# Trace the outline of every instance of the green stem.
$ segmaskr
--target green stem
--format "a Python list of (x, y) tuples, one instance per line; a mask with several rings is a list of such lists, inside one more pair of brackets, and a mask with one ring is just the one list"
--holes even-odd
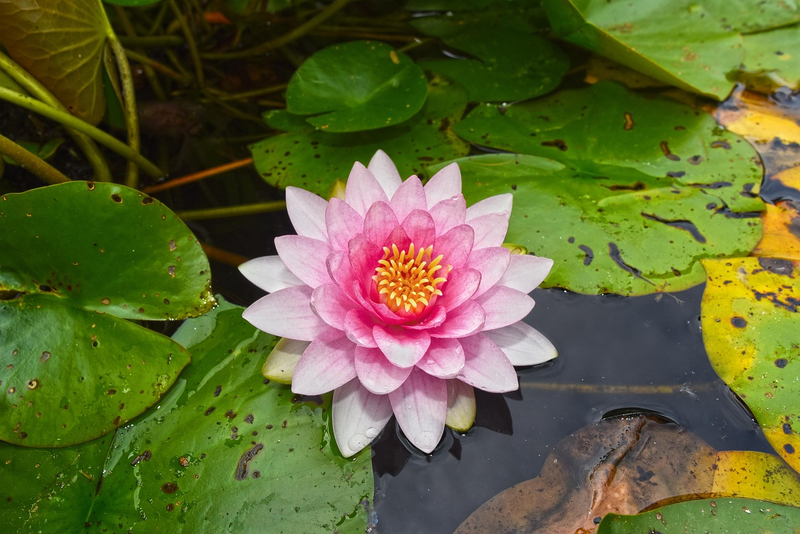
[(132, 148), (110, 135), (66, 112), (49, 106), (30, 97), (5, 88), (0, 86), (0, 99), (7, 101), (41, 115), (84, 134), (123, 157), (135, 163), (146, 173), (152, 177), (157, 178), (161, 177), (165, 174), (152, 163)]
[(244, 99), (279, 92), (285, 90), (289, 85), (284, 83), (259, 89), (237, 93), (226, 93), (222, 91), (209, 89), (210, 92), (216, 95), (218, 99), (222, 101)]
[(181, 37), (176, 35), (155, 35), (151, 36), (119, 36), (119, 40), (125, 47), (138, 48), (159, 48), (175, 46), (181, 46), (185, 44), (185, 40)]
[[(66, 107), (51, 93), (34, 78), (6, 55), (0, 52), (0, 68), (35, 98), (56, 109), (68, 113)], [(95, 180), (105, 182), (111, 182), (111, 174), (106, 161), (96, 144), (89, 137), (74, 130), (67, 128), (67, 132), (83, 152), (93, 170)]]
[(203, 87), (204, 83), (204, 76), (203, 67), (194, 37), (189, 27), (183, 14), (178, 7), (174, 0), (168, 0), (170, 6), (181, 28), (188, 45), (192, 59), (194, 64), (197, 81), (200, 87)]
[(15, 162), (33, 173), (49, 184), (56, 184), (70, 181), (67, 177), (37, 156), (11, 140), (0, 134), (0, 155), (7, 156), (15, 161)]
[(270, 51), (276, 49), (301, 38), (314, 28), (321, 24), (340, 11), (354, 0), (336, 0), (329, 5), (315, 16), (291, 31), (274, 39), (263, 43), (252, 48), (236, 52), (220, 53), (211, 53), (203, 54), (202, 57), (208, 59), (237, 59), (258, 56)]
[[(128, 139), (128, 144), (133, 151), (140, 154), (140, 136), (133, 78), (125, 51), (114, 32), (109, 26), (107, 37), (113, 51), (122, 83), (123, 106)], [(128, 163), (125, 183), (129, 187), (134, 188), (138, 187), (138, 174), (139, 168), (134, 162), (129, 160)]]
[(285, 200), (235, 206), (230, 207), (214, 208), (176, 212), (176, 215), (184, 221), (190, 220), (211, 219), (247, 215), (285, 210), (286, 206)]
[(181, 74), (161, 63), (152, 59), (146, 55), (135, 51), (126, 49), (125, 52), (129, 59), (147, 66), (151, 67), (155, 70), (183, 84), (188, 84), (191, 80), (191, 78), (186, 78)]

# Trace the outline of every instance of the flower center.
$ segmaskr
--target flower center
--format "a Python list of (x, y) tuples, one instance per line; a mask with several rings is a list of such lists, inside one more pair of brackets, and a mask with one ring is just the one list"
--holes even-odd
[(442, 254), (431, 261), (432, 245), (415, 251), (415, 247), (412, 242), (407, 250), (400, 251), (397, 246), (393, 244), (391, 249), (384, 247), (384, 257), (379, 262), (376, 273), (373, 277), (380, 299), (393, 311), (413, 312), (418, 315), (428, 306), (433, 296), (442, 294), (438, 287), (446, 281), (446, 277), (436, 277), (436, 273), (443, 268), (439, 263), (442, 258)]

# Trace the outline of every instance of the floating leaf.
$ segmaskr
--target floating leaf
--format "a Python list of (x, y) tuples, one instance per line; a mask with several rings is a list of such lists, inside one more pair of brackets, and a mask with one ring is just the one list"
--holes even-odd
[(549, 26), (545, 12), (540, 3), (526, 0), (411, 0), (404, 5), (406, 10), (419, 12), (410, 21), (411, 25), (422, 33), (435, 37), (446, 38), (481, 30), (482, 27), (500, 28), (525, 33), (549, 33)]
[(601, 82), (587, 88), (563, 91), (540, 99), (499, 109), (492, 105), (479, 106), (455, 126), (456, 133), (471, 142), (491, 148), (546, 157), (562, 162), (581, 171), (613, 177), (616, 167), (622, 172), (629, 168), (657, 178), (670, 177), (677, 184), (704, 190), (722, 199), (733, 212), (761, 211), (763, 204), (757, 197), (762, 172), (756, 152), (740, 136), (721, 130), (711, 116), (668, 99), (647, 99), (614, 82)]
[(468, 53), (478, 59), (449, 59), (418, 62), (421, 67), (449, 77), (466, 89), (470, 101), (511, 101), (529, 99), (549, 92), (557, 87), (569, 66), (569, 60), (557, 45), (541, 36), (519, 30), (482, 25), (452, 37), (443, 40), (451, 47)]
[(317, 115), (306, 119), (311, 124), (326, 132), (352, 132), (375, 129), (402, 123), (412, 117), (424, 104), (427, 94), (427, 83), (423, 71), (404, 54), (396, 52), (393, 48), (383, 43), (367, 41), (353, 41), (334, 45), (319, 51), (307, 59), (292, 76), (286, 93), (287, 109), (290, 113), (301, 115)]
[(378, 149), (383, 149), (396, 163), (402, 174), (420, 173), (430, 164), (465, 155), (470, 147), (450, 130), (451, 123), (459, 119), (466, 105), (466, 97), (464, 91), (448, 82), (434, 79), (429, 86), (429, 94), (425, 106), (411, 119), (400, 125), (362, 133), (292, 132), (269, 138), (250, 146), (257, 170), (267, 183), (276, 187), (299, 186), (326, 197), (336, 179), (346, 180), (355, 160), (366, 164)]
[[(475, 511), (457, 530), (456, 534), (488, 532), (592, 532), (596, 526), (595, 519), (610, 513), (633, 514), (653, 505), (711, 496), (718, 498), (738, 497), (763, 498), (785, 505), (800, 506), (800, 477), (777, 457), (759, 452), (743, 451), (718, 452), (698, 437), (674, 424), (666, 424), (641, 416), (605, 420), (581, 429), (560, 441), (545, 461), (540, 475), (501, 492)], [(627, 532), (648, 532), (647, 528)]]
[(277, 339), (260, 332), (241, 318), (242, 308), (225, 303), (202, 318), (188, 320), (173, 337), (192, 351), (195, 357), (171, 392), (156, 407), (134, 423), (118, 430), (112, 444), (108, 438), (57, 451), (29, 449), (0, 445), (3, 474), (14, 481), (0, 488), (8, 531), (28, 531), (32, 525), (57, 524), (63, 531), (85, 530), (92, 533), (120, 525), (120, 531), (247, 532), (295, 533), (364, 532), (367, 511), (361, 501), (371, 498), (373, 488), (370, 452), (345, 460), (332, 449), (333, 439), (329, 429), (330, 397), (307, 399), (294, 397), (288, 387), (266, 383), (258, 370)]
[(543, 3), (555, 36), (614, 60), (652, 77), (685, 90), (702, 94), (720, 100), (727, 96), (734, 84), (725, 77), (728, 73), (738, 68), (742, 61), (742, 37), (716, 18), (710, 2), (698, 2), (694, 0), (650, 0), (646, 2), (631, 2), (620, 0), (556, 0)]
[(797, 369), (800, 364), (800, 339), (797, 334), (800, 329), (800, 285), (797, 275), (800, 270), (800, 262), (768, 258), (738, 258), (725, 260), (707, 260), (703, 262), (708, 278), (701, 306), (703, 339), (710, 360), (716, 372), (739, 396), (750, 408), (769, 442), (793, 468), (800, 471), (800, 440), (797, 436), (800, 431), (800, 384), (797, 379)]
[[(779, 258), (796, 261), (800, 261), (800, 203), (794, 200), (788, 199), (771, 204), (766, 204), (766, 210), (762, 216), (764, 228), (762, 239), (751, 253), (756, 256)], [(772, 179), (779, 182), (788, 187), (800, 187), (800, 167), (793, 167), (774, 175)]]
[(761, 0), (703, 0), (704, 4), (714, 11), (718, 23), (725, 28), (731, 28), (746, 33), (759, 32), (767, 29), (785, 26), (800, 21), (800, 8), (795, 0), (772, 2), (765, 2)]
[(6, 300), (0, 300), (0, 376), (5, 394), (0, 405), (0, 439), (29, 446), (65, 446), (98, 437), (139, 414), (159, 399), (189, 360), (189, 354), (172, 340), (122, 319), (176, 319), (203, 313), (215, 303), (209, 292), (209, 264), (201, 248), (187, 227), (163, 204), (133, 189), (106, 183), (72, 182), (0, 197), (0, 292)]
[(0, 41), (17, 63), (33, 75), (48, 89), (75, 115), (92, 124), (98, 124), (105, 111), (105, 98), (102, 81), (103, 55), (107, 32), (112, 31), (107, 20), (101, 3), (96, 0), (52, 0), (45, 5), (35, 2), (0, 2)]
[(795, 532), (795, 526), (800, 524), (800, 508), (786, 506), (750, 499), (707, 499), (678, 503), (634, 516), (607, 515), (601, 522), (597, 530), (597, 534), (628, 534), (632, 532), (658, 532), (665, 531), (689, 534), (706, 534), (710, 532), (746, 532), (754, 534), (770, 534), (778, 532)]
[(792, 26), (790, 27), (744, 36), (744, 68), (752, 73), (761, 73), (771, 78), (774, 83), (773, 89), (784, 85), (796, 89), (800, 81), (800, 56), (797, 52), (797, 44), (800, 39), (800, 26)]

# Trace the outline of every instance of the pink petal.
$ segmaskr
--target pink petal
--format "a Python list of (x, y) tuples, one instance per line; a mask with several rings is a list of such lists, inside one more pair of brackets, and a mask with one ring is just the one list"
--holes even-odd
[(397, 315), (384, 304), (367, 298), (364, 294), (364, 291), (358, 282), (354, 282), (351, 291), (356, 300), (365, 310), (372, 311), (377, 318), (385, 324), (394, 325), (402, 324), (408, 322), (407, 318)]
[(355, 210), (342, 200), (336, 198), (332, 198), (328, 205), (325, 216), (330, 245), (335, 250), (347, 250), (349, 241), (357, 234), (362, 231), (364, 220)]
[(275, 237), (275, 246), (279, 256), (289, 270), (306, 284), (313, 288), (331, 282), (326, 263), (330, 250), (327, 243), (314, 239), (297, 235), (287, 235)]
[(507, 270), (497, 283), (504, 286), (518, 290), (524, 293), (529, 293), (539, 285), (547, 276), (554, 263), (552, 259), (528, 255), (515, 255), (510, 256), (510, 262)]
[(313, 341), (320, 333), (329, 328), (311, 309), (310, 302), (313, 289), (307, 286), (295, 286), (280, 290), (265, 296), (254, 303), (243, 312), (242, 317), (262, 331), (278, 336), (304, 341)]
[(349, 257), (349, 253), (342, 251), (332, 251), (326, 260), (326, 266), (330, 277), (336, 285), (347, 293), (353, 285), (355, 278)]
[(349, 298), (336, 284), (326, 284), (318, 287), (314, 290), (311, 299), (311, 307), (323, 321), (332, 327), (338, 330), (344, 330), (344, 320), (347, 313), (356, 307), (355, 302)]
[(329, 329), (317, 337), (304, 352), (296, 366), (292, 378), (292, 392), (307, 395), (317, 395), (325, 393), (341, 386), (356, 377), (356, 373), (354, 359), (355, 345), (341, 332)]
[(401, 368), (392, 364), (378, 348), (371, 348), (357, 347), (355, 353), (355, 366), (358, 377), (364, 387), (371, 392), (378, 395), (385, 395), (397, 389), (408, 377), (414, 367)]
[(397, 218), (388, 204), (381, 202), (376, 202), (369, 210), (364, 220), (363, 231), (366, 237), (373, 243), (383, 247), (392, 230), (399, 225)]
[(355, 281), (361, 285), (368, 283), (375, 274), (375, 269), (379, 266), (378, 261), (383, 258), (384, 252), (380, 247), (373, 243), (363, 234), (359, 234), (350, 241), (349, 246), (349, 258)]
[(484, 332), (486, 336), (497, 344), (512, 364), (516, 366), (524, 366), (541, 364), (556, 357), (557, 351), (550, 341), (538, 331), (524, 322), (521, 321), (499, 329)]
[(481, 275), (477, 270), (465, 268), (454, 269), (449, 273), (447, 281), (441, 288), (443, 294), (437, 300), (437, 304), (449, 310), (457, 307), (472, 297), (475, 292), (478, 288), (481, 282)]
[(392, 231), (386, 241), (386, 244), (390, 249), (392, 244), (396, 245), (399, 250), (408, 250), (409, 246), (412, 242), (410, 238), (402, 226), (396, 226)]
[(483, 215), (470, 220), (468, 219), (466, 224), (470, 225), (475, 231), (475, 236), (473, 245), (473, 249), (478, 249), (490, 247), (498, 247), (503, 244), (508, 228), (510, 212), (498, 213)]
[(416, 323), (404, 325), (404, 328), (415, 330), (424, 330), (434, 328), (442, 324), (446, 318), (446, 309), (442, 306), (436, 305), (425, 314)]
[(517, 376), (513, 366), (500, 348), (490, 339), (481, 333), (460, 340), (465, 356), (465, 364), (457, 377), (464, 382), (485, 391), (500, 393), (516, 390), (519, 386)]
[(439, 202), (460, 194), (462, 186), (460, 170), (456, 162), (445, 167), (435, 174), (427, 183), (424, 188), (428, 207), (431, 208)]
[(322, 198), (303, 189), (289, 186), (285, 190), (287, 211), (295, 231), (299, 235), (327, 242), (327, 234), (325, 220), (325, 212), (328, 202)]
[(434, 220), (436, 228), (437, 235), (442, 235), (454, 227), (465, 223), (466, 207), (466, 203), (463, 195), (458, 195), (441, 201), (432, 207), (429, 211)]
[(446, 265), (450, 265), (455, 268), (462, 267), (465, 263), (472, 249), (475, 234), (473, 229), (469, 226), (465, 224), (454, 227), (449, 231), (442, 235), (437, 237), (434, 247), (434, 254), (438, 256), (439, 254), (443, 255), (442, 263)]
[(467, 261), (470, 268), (478, 270), (481, 274), (481, 278), (480, 285), (475, 293), (475, 297), (482, 294), (496, 284), (503, 277), (507, 270), (510, 262), (511, 253), (508, 249), (501, 247), (490, 247), (472, 251)]
[(334, 436), (339, 450), (345, 458), (352, 456), (364, 448), (379, 434), (391, 417), (392, 409), (388, 396), (380, 396), (370, 393), (360, 384), (358, 379), (354, 379), (335, 390), (333, 395), (332, 412), (332, 423)]
[(526, 294), (519, 291), (502, 286), (495, 286), (475, 299), (485, 311), (486, 316), (483, 331), (492, 330), (513, 324), (523, 319), (533, 309), (534, 303), (533, 299)]
[(473, 387), (459, 380), (451, 379), (447, 381), (448, 405), (446, 423), (447, 426), (459, 432), (466, 432), (473, 426), (476, 414), (476, 405), (474, 391)]
[(345, 191), (345, 200), (359, 215), (364, 216), (367, 212), (373, 203), (381, 201), (388, 203), (388, 198), (383, 188), (370, 171), (365, 168), (362, 164), (357, 162), (354, 165), (348, 178)]
[(303, 285), (302, 281), (290, 272), (278, 255), (256, 258), (239, 265), (239, 271), (251, 282), (260, 288), (271, 293), (287, 287)]
[(423, 358), (417, 363), (417, 367), (429, 374), (435, 377), (444, 379), (455, 378), (464, 366), (465, 358), (464, 351), (457, 339), (433, 338), (429, 349)]
[(402, 180), (400, 175), (395, 165), (388, 155), (383, 150), (378, 150), (369, 162), (368, 169), (375, 177), (385, 192), (388, 198), (392, 198), (396, 190), (400, 187)]
[(379, 348), (390, 362), (398, 367), (407, 368), (413, 366), (422, 358), (429, 347), (431, 342), (429, 334), (425, 331), (408, 330), (401, 327), (384, 327), (377, 325), (373, 329), (373, 336)]
[(467, 209), (466, 220), (469, 221), (478, 217), (489, 214), (506, 212), (510, 213), (512, 209), (513, 199), (513, 195), (509, 193), (490, 197), (478, 202)]
[(390, 205), (396, 215), (398, 220), (404, 220), (413, 210), (422, 210), (427, 211), (427, 204), (423, 187), (419, 179), (415, 176), (411, 176), (400, 186), (391, 198)]
[(372, 315), (361, 309), (353, 309), (348, 311), (344, 318), (344, 330), (348, 338), (356, 344), (363, 347), (377, 348), (377, 344), (374, 339), (372, 332), (375, 323), (372, 319)]
[(398, 423), (408, 439), (418, 448), (426, 453), (432, 452), (440, 441), (444, 429), (447, 407), (447, 389), (445, 381), (431, 376), (418, 369), (414, 369), (406, 381), (399, 388), (388, 395)]
[(431, 216), (427, 211), (415, 210), (408, 215), (403, 222), (402, 226), (409, 238), (411, 242), (415, 244), (417, 252), (421, 248), (433, 245), (436, 239), (435, 224)]
[(448, 312), (445, 322), (440, 326), (430, 330), (431, 337), (452, 338), (458, 338), (478, 332), (483, 328), (485, 320), (485, 313), (481, 306), (473, 300), (468, 300), (458, 307)]

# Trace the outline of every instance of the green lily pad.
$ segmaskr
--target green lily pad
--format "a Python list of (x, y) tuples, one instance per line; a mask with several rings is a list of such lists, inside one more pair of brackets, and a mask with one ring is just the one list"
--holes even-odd
[(0, 197), (0, 299), (0, 321), (3, 335), (0, 339), (0, 379), (4, 393), (0, 406), (0, 439), (29, 446), (65, 446), (95, 438), (119, 426), (157, 402), (189, 360), (189, 354), (172, 340), (123, 319), (179, 319), (204, 313), (215, 303), (209, 291), (209, 265), (204, 253), (187, 227), (165, 205), (133, 189), (106, 183), (72, 182)]
[(636, 170), (654, 177), (671, 177), (680, 185), (707, 190), (722, 199), (730, 210), (737, 213), (763, 210), (763, 203), (757, 198), (762, 171), (757, 153), (747, 142), (737, 135), (719, 128), (711, 116), (669, 99), (647, 99), (614, 82), (601, 82), (587, 88), (563, 91), (537, 100), (499, 109), (491, 105), (479, 106), (454, 127), (456, 133), (468, 141), (491, 148), (550, 158), (582, 171), (603, 174), (609, 166)]
[(450, 82), (437, 79), (429, 83), (429, 95), (423, 108), (411, 119), (400, 125), (367, 132), (348, 133), (292, 132), (268, 138), (249, 147), (254, 159), (256, 169), (266, 182), (277, 187), (298, 186), (326, 197), (336, 179), (345, 181), (355, 161), (359, 161), (366, 165), (378, 149), (384, 150), (394, 161), (403, 176), (419, 173), (431, 164), (466, 155), (470, 145), (451, 131), (451, 124), (460, 118), (467, 103), (465, 92)]
[(708, 260), (703, 262), (708, 278), (701, 306), (701, 320), (704, 344), (713, 367), (722, 380), (726, 382), (749, 407), (770, 444), (796, 471), (800, 471), (800, 387), (797, 378), (800, 361), (800, 283), (797, 275), (800, 271), (800, 262), (779, 259), (750, 257), (724, 260)]
[(258, 331), (241, 318), (242, 308), (225, 303), (204, 317), (187, 320), (173, 337), (193, 352), (194, 358), (176, 385), (155, 408), (116, 433), (112, 444), (108, 438), (57, 451), (19, 448), (0, 444), (0, 477), (2, 498), (9, 532), (36, 531), (52, 523), (64, 531), (104, 532), (112, 526), (123, 532), (262, 532), (265, 528), (271, 533), (363, 533), (368, 519), (364, 501), (372, 498), (373, 482), (369, 450), (346, 460), (335, 451), (329, 424), (330, 396), (305, 399), (294, 396), (288, 387), (264, 382), (259, 368), (278, 339)]
[(797, 44), (800, 40), (800, 26), (795, 26), (744, 36), (744, 48), (745, 54), (744, 67), (748, 73), (765, 75), (773, 79), (775, 85), (797, 88), (800, 83), (800, 54), (797, 50)]
[(466, 52), (478, 59), (450, 59), (423, 61), (418, 63), (421, 67), (449, 77), (466, 89), (470, 101), (512, 101), (528, 99), (550, 92), (557, 87), (569, 66), (569, 61), (565, 53), (554, 43), (543, 37), (524, 31), (485, 24), (443, 40), (450, 47)]
[(530, 253), (554, 259), (555, 263), (543, 287), (562, 287), (584, 294), (615, 293), (629, 296), (687, 289), (703, 282), (705, 277), (698, 259), (745, 254), (755, 246), (761, 235), (760, 218), (729, 217), (721, 208), (724, 202), (712, 191), (686, 186), (674, 178), (650, 176), (635, 169), (620, 167), (596, 167), (593, 171), (577, 170), (555, 161), (533, 156), (506, 154), (495, 154), (454, 160), (459, 164), (464, 180), (463, 192), (469, 204), (496, 194), (511, 193), (515, 197), (506, 241), (526, 246)]
[(506, 29), (524, 33), (536, 33), (547, 34), (550, 28), (544, 9), (540, 3), (526, 0), (422, 0), (406, 2), (405, 9), (409, 11), (422, 12), (410, 20), (412, 26), (426, 35), (442, 38), (448, 38), (479, 31), (483, 28)]
[(742, 61), (742, 38), (738, 33), (720, 23), (710, 2), (699, 2), (695, 0), (649, 0), (645, 2), (632, 2), (625, 0), (557, 0), (543, 3), (555, 36), (604, 56), (671, 85), (720, 100), (728, 95), (734, 84), (726, 76), (738, 68)]
[(639, 515), (627, 516), (608, 514), (603, 518), (597, 530), (597, 534), (627, 534), (633, 532), (679, 532), (687, 534), (704, 534), (710, 532), (746, 532), (754, 534), (792, 533), (800, 522), (800, 508), (775, 504), (771, 502), (740, 498), (719, 498), (686, 501), (659, 508)]
[(764, 30), (786, 26), (800, 21), (800, 6), (795, 0), (772, 2), (766, 2), (759, 0), (703, 0), (704, 4), (714, 11), (718, 23), (724, 28), (730, 28), (745, 33), (760, 32)]
[(375, 41), (353, 41), (328, 47), (309, 57), (297, 70), (292, 77), (286, 92), (287, 111), (300, 115), (316, 115), (305, 120), (323, 131), (332, 132), (352, 132), (375, 129), (398, 124), (410, 119), (424, 104), (427, 94), (427, 82), (423, 71), (404, 54), (396, 52), (391, 46)]
[(0, 41), (15, 61), (32, 74), (64, 104), (73, 114), (92, 124), (98, 124), (104, 115), (106, 105), (102, 79), (103, 55), (107, 34), (111, 29), (101, 3), (96, 0), (50, 0), (45, 5), (37, 3), (0, 2)]

